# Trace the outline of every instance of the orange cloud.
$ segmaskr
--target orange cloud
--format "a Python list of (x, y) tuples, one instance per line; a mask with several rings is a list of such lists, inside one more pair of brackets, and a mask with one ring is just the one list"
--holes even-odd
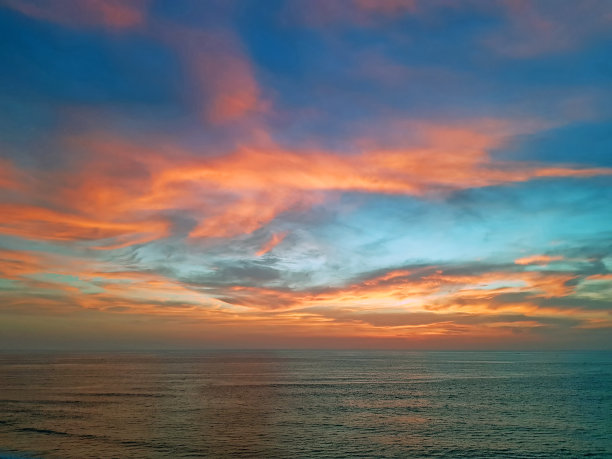
[(5, 219), (0, 222), (0, 232), (17, 236), (24, 238), (63, 241), (99, 241), (97, 248), (118, 248), (137, 243), (147, 242), (162, 237), (167, 234), (167, 223), (162, 221), (151, 221), (126, 223), (105, 221), (56, 211), (34, 206), (11, 204), (0, 204), (0, 211)]
[(236, 233), (235, 227), (245, 228), (243, 232), (248, 233), (264, 225), (281, 212), (314, 204), (322, 199), (321, 193), (351, 191), (375, 193), (422, 195), (432, 190), (457, 189), (487, 186), (505, 183), (525, 181), (541, 177), (591, 176), (612, 174), (612, 168), (575, 169), (570, 167), (560, 168), (541, 168), (534, 164), (496, 162), (491, 159), (484, 148), (496, 141), (477, 132), (454, 129), (432, 128), (431, 144), (418, 148), (386, 151), (372, 150), (357, 154), (343, 156), (325, 152), (295, 152), (271, 149), (267, 150), (243, 148), (234, 153), (207, 160), (192, 161), (188, 165), (168, 168), (155, 177), (153, 188), (159, 190), (176, 189), (187, 184), (205, 193), (209, 190), (229, 190), (235, 198), (218, 213), (207, 216), (192, 233), (194, 237), (231, 235)]
[(612, 274), (598, 274), (594, 275), (591, 275), (586, 278), (588, 280), (595, 280), (608, 281), (612, 281)]
[(563, 256), (535, 255), (523, 257), (515, 260), (515, 264), (522, 265), (546, 265), (553, 261), (558, 261), (563, 259)]
[[(577, 277), (571, 274), (528, 272), (491, 272), (474, 275), (447, 274), (441, 271), (433, 272), (429, 268), (418, 271), (397, 270), (344, 287), (312, 292), (296, 292), (257, 287), (235, 287), (223, 292), (223, 301), (248, 307), (253, 310), (276, 310), (293, 311), (308, 308), (343, 308), (349, 311), (378, 311), (383, 314), (391, 311), (440, 313), (476, 313), (484, 315), (496, 315), (500, 313), (558, 314), (562, 316), (568, 312), (551, 309), (547, 311), (537, 306), (534, 300), (540, 298), (563, 297), (574, 293), (575, 287), (568, 284)], [(505, 304), (497, 304), (493, 301), (497, 296), (510, 293), (523, 293), (523, 301)]]
[[(448, 338), (465, 336), (478, 337), (493, 342), (518, 331), (522, 333), (544, 327), (548, 320), (574, 320), (586, 327), (609, 327), (608, 311), (573, 310), (538, 306), (538, 298), (565, 296), (574, 293), (574, 288), (566, 284), (575, 277), (568, 274), (526, 272), (498, 272), (464, 275), (425, 268), (413, 270), (396, 270), (341, 288), (304, 292), (270, 288), (209, 286), (204, 291), (154, 273), (106, 270), (100, 263), (70, 258), (54, 259), (55, 255), (4, 250), (0, 252), (0, 273), (6, 278), (18, 280), (28, 287), (17, 296), (10, 291), (0, 292), (3, 311), (19, 310), (25, 302), (37, 305), (27, 310), (56, 314), (77, 308), (136, 318), (146, 317), (150, 325), (162, 320), (188, 327), (198, 324), (199, 330), (209, 330), (217, 334), (237, 333), (279, 335), (279, 330), (295, 336), (357, 337), (414, 339), (435, 336)], [(527, 293), (520, 300), (499, 302), (496, 297), (509, 293)], [(35, 274), (56, 273), (64, 276), (40, 278)]]
[(1, 3), (27, 16), (37, 19), (75, 27), (95, 27), (102, 26), (119, 29), (140, 26), (145, 21), (145, 6), (148, 0), (81, 0), (77, 1), (67, 0), (5, 0)]
[(20, 182), (24, 179), (19, 172), (15, 169), (10, 161), (0, 158), (0, 190), (4, 189), (7, 190), (15, 190), (21, 188)]
[(271, 222), (277, 215), (289, 210), (307, 209), (321, 198), (316, 195), (307, 195), (285, 190), (277, 190), (266, 192), (247, 192), (239, 193), (239, 198), (230, 201), (221, 206), (212, 205), (202, 210), (205, 215), (197, 226), (189, 233), (192, 238), (216, 237), (230, 237), (242, 234), (249, 234)]
[(256, 252), (256, 256), (261, 256), (267, 253), (283, 241), (287, 234), (287, 232), (280, 233), (274, 233), (270, 239)]
[(317, 191), (358, 191), (397, 194), (421, 194), (436, 188), (467, 188), (530, 180), (539, 177), (554, 177), (607, 175), (612, 174), (612, 168), (575, 169), (570, 167), (543, 168), (533, 164), (500, 162), (492, 160), (486, 150), (503, 142), (498, 136), (487, 135), (477, 129), (469, 128), (437, 126), (422, 126), (423, 146), (391, 150), (380, 150), (373, 148), (358, 154), (348, 155), (337, 155), (329, 152), (289, 151), (272, 148), (266, 150), (243, 148), (231, 154), (164, 171), (157, 179), (158, 186), (185, 181), (212, 183), (216, 186), (236, 190), (264, 190), (271, 185), (282, 190)]
[(118, 271), (104, 271), (104, 269), (112, 269), (112, 265), (96, 261), (90, 258), (78, 258), (46, 253), (0, 250), (0, 274), (3, 278), (17, 281), (21, 286), (19, 291), (0, 291), (0, 295), (6, 303), (18, 304), (29, 301), (37, 308), (43, 308), (52, 313), (63, 311), (66, 307), (75, 308), (129, 312), (152, 316), (177, 315), (192, 315), (196, 317), (204, 312), (204, 308), (223, 308), (228, 310), (236, 308), (211, 296), (188, 288), (178, 281), (153, 273)]
[[(197, 220), (197, 225), (191, 230), (190, 237), (228, 237), (250, 233), (266, 225), (283, 212), (307, 210), (329, 198), (330, 193), (351, 192), (420, 195), (433, 191), (453, 190), (525, 181), (542, 177), (583, 177), (612, 174), (612, 168), (543, 167), (533, 163), (495, 161), (487, 151), (501, 144), (513, 128), (493, 119), (454, 126), (417, 123), (411, 128), (419, 134), (402, 149), (377, 149), (375, 145), (363, 145), (361, 152), (341, 155), (325, 151), (288, 151), (272, 144), (267, 148), (242, 147), (228, 154), (205, 156), (160, 142), (153, 147), (104, 136), (95, 136), (66, 139), (66, 146), (86, 152), (76, 165), (79, 173), (57, 172), (40, 172), (33, 174), (27, 187), (22, 190), (19, 202), (2, 204), (6, 218), (0, 225), (0, 232), (36, 239), (103, 241), (98, 246), (110, 248), (150, 241), (168, 234), (168, 224), (159, 212), (173, 210), (185, 213)], [(35, 206), (20, 204), (24, 201), (42, 203)]]
[(7, 279), (17, 279), (24, 275), (35, 273), (41, 271), (41, 261), (39, 257), (30, 252), (8, 250), (0, 249), (0, 277)]

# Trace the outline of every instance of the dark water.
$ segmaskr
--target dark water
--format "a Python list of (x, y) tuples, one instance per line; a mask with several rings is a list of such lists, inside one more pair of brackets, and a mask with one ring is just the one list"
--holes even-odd
[(81, 458), (112, 457), (356, 457), (612, 457), (612, 354), (591, 352), (536, 353), (514, 352), (284, 352), (248, 352), (64, 355), (0, 355), (0, 456)]

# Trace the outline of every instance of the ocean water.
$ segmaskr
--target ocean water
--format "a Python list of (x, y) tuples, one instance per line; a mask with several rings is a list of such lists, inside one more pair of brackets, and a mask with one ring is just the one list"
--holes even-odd
[(308, 351), (248, 352), (225, 352), (62, 355), (58, 354), (0, 355), (0, 457), (98, 458), (215, 457), (403, 457), (612, 457), (612, 352), (414, 352), (390, 351)]

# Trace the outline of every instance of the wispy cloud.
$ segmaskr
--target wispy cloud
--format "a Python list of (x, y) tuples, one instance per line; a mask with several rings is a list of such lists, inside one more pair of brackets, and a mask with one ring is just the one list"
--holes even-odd
[(3, 0), (0, 5), (11, 8), (20, 13), (38, 20), (48, 21), (62, 25), (74, 27), (104, 27), (116, 29), (132, 28), (142, 25), (146, 19), (146, 7), (149, 0), (89, 0), (76, 2), (69, 0), (50, 1), (46, 0)]

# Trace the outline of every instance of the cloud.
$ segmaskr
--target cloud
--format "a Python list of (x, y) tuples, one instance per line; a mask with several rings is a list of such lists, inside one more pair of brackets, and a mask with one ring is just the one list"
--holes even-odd
[(559, 1), (544, 1), (534, 2), (523, 0), (507, 0), (500, 3), (502, 8), (501, 14), (507, 21), (506, 27), (494, 32), (487, 38), (486, 44), (499, 53), (514, 58), (531, 58), (547, 54), (552, 54), (570, 51), (574, 51), (598, 36), (608, 36), (612, 19), (612, 13), (606, 1), (588, 0), (581, 2)]
[(280, 233), (274, 233), (270, 239), (256, 252), (256, 256), (261, 256), (267, 253), (283, 241), (287, 234), (287, 232)]
[(515, 260), (515, 263), (519, 265), (546, 265), (550, 263), (550, 262), (562, 260), (564, 258), (561, 256), (537, 255), (532, 255), (530, 256), (522, 257)]
[(377, 12), (389, 15), (400, 14), (406, 12), (414, 12), (417, 6), (417, 1), (415, 0), (354, 0), (353, 3), (357, 8), (370, 12)]
[(0, 211), (6, 219), (0, 223), (0, 233), (7, 234), (29, 239), (64, 241), (90, 241), (95, 242), (95, 247), (102, 249), (113, 249), (146, 242), (164, 237), (167, 233), (167, 223), (161, 220), (156, 221), (148, 220), (144, 223), (135, 221), (127, 223), (101, 220), (79, 215), (51, 210), (46, 208), (26, 205), (6, 204), (0, 204)]
[(73, 27), (104, 27), (114, 29), (124, 29), (136, 27), (142, 25), (146, 19), (146, 5), (149, 0), (85, 0), (81, 1), (63, 0), (2, 0), (1, 5), (12, 9), (32, 18)]
[(182, 61), (191, 86), (187, 95), (190, 103), (195, 103), (206, 124), (225, 124), (240, 121), (252, 115), (265, 112), (270, 104), (263, 99), (262, 91), (256, 79), (252, 63), (244, 49), (237, 35), (230, 30), (221, 28), (204, 30), (189, 28), (166, 23), (159, 26), (159, 33), (162, 40), (174, 48)]
[(345, 23), (367, 27), (372, 26), (381, 21), (393, 19), (409, 14), (416, 14), (420, 2), (416, 0), (345, 0), (330, 2), (323, 0), (311, 0), (305, 1), (299, 0), (285, 4), (284, 16), (313, 27), (327, 26), (332, 24)]
[[(497, 265), (475, 264), (460, 266), (439, 266), (413, 265), (363, 276), (358, 280), (343, 287), (316, 288), (308, 290), (260, 286), (279, 279), (280, 273), (260, 262), (218, 264), (218, 269), (201, 278), (179, 279), (153, 272), (111, 270), (117, 263), (104, 263), (91, 259), (3, 249), (0, 253), (0, 272), (4, 278), (15, 280), (21, 287), (2, 291), (3, 313), (17, 314), (24, 303), (36, 305), (20, 313), (58, 314), (81, 309), (103, 311), (108, 314), (139, 317), (152, 321), (163, 319), (189, 324), (200, 321), (216, 328), (218, 333), (224, 330), (276, 330), (281, 327), (288, 332), (309, 336), (320, 332), (327, 336), (418, 337), (436, 336), (477, 337), (495, 342), (519, 332), (535, 336), (545, 330), (573, 330), (611, 327), (608, 311), (599, 300), (589, 299), (594, 283), (609, 282), (608, 275), (577, 276), (573, 273), (525, 271), (523, 265)], [(588, 296), (581, 299), (581, 290)]]
[(0, 249), (0, 277), (7, 279), (19, 279), (21, 276), (38, 272), (43, 270), (40, 257), (30, 252), (12, 250)]
[[(8, 22), (7, 72), (1, 72), (9, 108), (0, 162), (0, 305), (3, 332), (14, 324), (32, 324), (32, 331), (44, 330), (45, 318), (72, 330), (104, 322), (110, 337), (148, 328), (155, 335), (193, 342), (272, 343), (374, 343), (382, 339), (399, 345), (537, 343), (539, 338), (601, 337), (610, 327), (610, 239), (606, 222), (611, 169), (605, 160), (606, 68), (600, 61), (609, 32), (609, 7), (603, 3), (578, 3), (387, 0), (291, 1), (277, 11), (264, 11), (252, 2), (160, 6), (147, 0), (0, 0)], [(571, 126), (596, 120), (601, 128), (572, 131)], [(573, 66), (581, 71), (560, 76), (558, 70)], [(77, 48), (66, 46), (66, 37), (79, 38)], [(559, 142), (534, 142), (538, 134)], [(529, 58), (557, 54), (535, 62)], [(577, 154), (595, 148), (597, 154)]]
[[(352, 310), (381, 310), (425, 311), (439, 313), (464, 312), (484, 314), (497, 314), (501, 312), (521, 314), (538, 312), (538, 299), (559, 298), (574, 294), (577, 285), (573, 281), (579, 277), (572, 273), (498, 270), (488, 270), (484, 267), (476, 268), (481, 270), (470, 274), (448, 268), (441, 268), (433, 266), (424, 266), (416, 268), (394, 270), (363, 279), (343, 287), (318, 287), (308, 290), (290, 290), (286, 288), (260, 287), (263, 278), (257, 279), (255, 283), (244, 285), (238, 284), (241, 279), (248, 278), (238, 267), (230, 268), (237, 275), (233, 275), (225, 268), (218, 273), (203, 277), (199, 282), (208, 287), (211, 294), (221, 293), (225, 302), (247, 306), (256, 310), (280, 309), (292, 310), (317, 307), (334, 308), (348, 308)], [(503, 302), (496, 303), (496, 298), (506, 298)], [(230, 285), (229, 289), (216, 289)]]
[(10, 160), (0, 157), (0, 193), (10, 191), (18, 191), (22, 189), (25, 181), (27, 181), (27, 175), (15, 168)]
[[(267, 148), (244, 146), (228, 153), (202, 155), (196, 150), (182, 148), (167, 142), (156, 145), (132, 142), (106, 135), (88, 134), (64, 139), (65, 148), (81, 153), (72, 170), (31, 172), (26, 186), (2, 205), (4, 214), (9, 217), (0, 226), (0, 232), (32, 239), (67, 241), (91, 241), (101, 248), (114, 248), (147, 242), (168, 236), (171, 226), (164, 212), (183, 215), (197, 222), (189, 233), (192, 238), (228, 238), (251, 233), (267, 225), (285, 212), (304, 212), (340, 193), (392, 194), (425, 197), (429, 194), (518, 182), (545, 177), (587, 177), (612, 174), (611, 168), (578, 168), (569, 166), (542, 166), (536, 163), (497, 161), (487, 151), (500, 145), (515, 128), (507, 122), (496, 120), (478, 120), (459, 125), (404, 123), (404, 127), (415, 134), (404, 139), (404, 148), (378, 149), (374, 141), (362, 145), (360, 152), (341, 154), (332, 151), (288, 150), (269, 142)], [(27, 175), (24, 171), (14, 171), (12, 177)], [(3, 181), (12, 183), (13, 179), (7, 176)]]

